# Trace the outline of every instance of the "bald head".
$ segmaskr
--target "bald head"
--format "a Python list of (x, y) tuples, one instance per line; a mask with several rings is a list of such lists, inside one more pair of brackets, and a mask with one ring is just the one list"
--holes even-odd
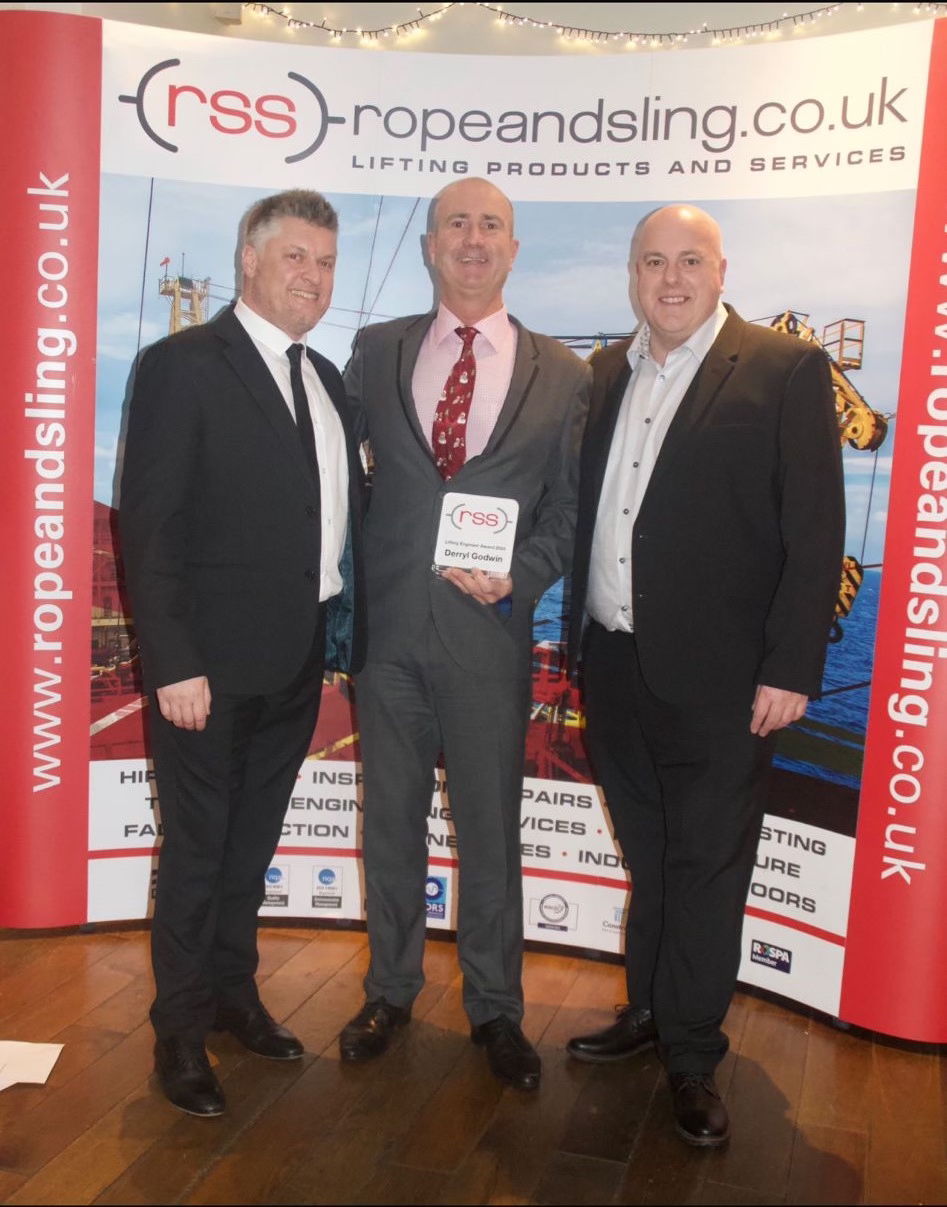
[(465, 324), (472, 325), (500, 309), (503, 305), (502, 290), (518, 250), (518, 243), (513, 237), (513, 208), (507, 197), (490, 182), (476, 177), (460, 179), (445, 187), (437, 196), (430, 210), (427, 240), (429, 257), (436, 279), (440, 301)]
[(723, 289), (726, 261), (723, 255), (721, 231), (716, 221), (705, 211), (691, 205), (674, 205), (660, 208), (645, 216), (637, 226), (632, 237), (629, 260), (629, 294), (635, 315), (646, 320), (651, 330), (651, 354), (663, 364), (668, 352), (686, 342), (715, 312)]

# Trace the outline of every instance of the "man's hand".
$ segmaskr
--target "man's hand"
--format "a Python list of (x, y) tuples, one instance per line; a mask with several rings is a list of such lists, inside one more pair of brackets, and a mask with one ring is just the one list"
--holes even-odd
[(759, 685), (756, 691), (750, 729), (753, 734), (762, 737), (779, 730), (800, 719), (805, 713), (808, 702), (807, 695), (763, 685)]
[(451, 567), (441, 571), (441, 576), (465, 593), (471, 596), (483, 605), (495, 604), (512, 593), (513, 587), (512, 577), (508, 575), (500, 577), (493, 576), (482, 570), (467, 570), (457, 567)]
[(204, 729), (211, 707), (211, 694), (207, 678), (200, 676), (157, 688), (157, 698), (162, 716), (176, 727), (199, 731)]

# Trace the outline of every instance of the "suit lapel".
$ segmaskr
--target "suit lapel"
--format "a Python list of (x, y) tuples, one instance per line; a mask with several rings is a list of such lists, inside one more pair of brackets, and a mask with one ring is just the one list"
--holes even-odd
[(312, 488), (312, 476), (308, 467), (296, 427), (285, 401), (270, 372), (245, 330), (231, 311), (227, 311), (216, 320), (217, 332), (225, 342), (224, 355), (280, 440), (289, 465), (302, 477), (308, 488)]
[(598, 363), (583, 452), (583, 480), (593, 493), (593, 506), (597, 506), (617, 420), (631, 372), (627, 354), (632, 342), (629, 338), (613, 346), (597, 355), (606, 359)]
[(430, 312), (409, 325), (398, 342), (396, 371), (397, 377), (399, 398), (408, 426), (430, 463), (432, 470), (437, 473), (432, 452), (426, 435), (420, 425), (412, 385), (414, 370), (423, 340), (434, 320), (436, 312)]
[(732, 372), (738, 358), (745, 322), (731, 309), (728, 319), (702, 362), (685, 394), (669, 427), (653, 470), (649, 486), (666, 474), (678, 451), (688, 434), (699, 426), (711, 408), (720, 390)]
[(517, 346), (512, 375), (507, 393), (493, 429), (481, 456), (488, 456), (498, 449), (524, 406), (538, 371), (538, 349), (533, 335), (516, 320), (511, 319), (518, 331)]

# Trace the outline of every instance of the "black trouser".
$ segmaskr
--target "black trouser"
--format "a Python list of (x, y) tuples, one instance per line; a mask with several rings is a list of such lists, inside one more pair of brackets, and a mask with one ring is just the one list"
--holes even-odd
[(762, 740), (749, 733), (753, 688), (740, 700), (718, 701), (709, 689), (705, 704), (671, 704), (656, 697), (643, 680), (634, 635), (611, 633), (593, 622), (586, 641), (585, 678), (589, 754), (605, 795), (618, 840), (631, 871), (632, 891), (626, 931), (626, 965), (629, 1003), (653, 1010), (669, 1072), (712, 1072), (729, 1045), (720, 1028), (731, 1000), (740, 963), (742, 920), (763, 816), (765, 782), (775, 743), (774, 735)]
[(214, 691), (207, 727), (201, 732), (177, 728), (165, 721), (153, 699), (151, 729), (160, 812), (164, 835), (159, 861), (152, 938), (152, 961), (157, 991), (150, 1018), (160, 1039), (179, 1034), (201, 1039), (212, 1026), (217, 1006), (250, 1007), (259, 1001), (254, 979), (257, 966), (257, 914), (264, 895), (264, 876), (276, 849), (293, 785), (310, 743), (318, 714), (324, 663), (324, 610), (320, 610), (320, 622), (312, 650), (296, 680), (279, 691), (265, 695), (237, 695)]

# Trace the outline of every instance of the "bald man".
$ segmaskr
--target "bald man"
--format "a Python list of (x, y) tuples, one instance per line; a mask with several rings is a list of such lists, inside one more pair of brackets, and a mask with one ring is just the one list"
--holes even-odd
[(839, 585), (844, 523), (839, 439), (828, 362), (820, 348), (745, 322), (721, 301), (726, 265), (717, 222), (694, 206), (670, 206), (649, 214), (634, 231), (629, 262), (629, 295), (640, 322), (635, 337), (609, 346), (593, 357), (593, 392), (584, 444), (573, 587), (572, 656), (583, 654), (589, 752), (631, 874), (632, 890), (625, 941), (628, 1002), (610, 1028), (569, 1041), (570, 1055), (589, 1062), (619, 1061), (657, 1043), (669, 1074), (677, 1131), (691, 1145), (718, 1146), (729, 1138), (729, 1119), (714, 1082), (714, 1070), (728, 1048), (722, 1028), (740, 965), (742, 917), (764, 810), (764, 786), (778, 730), (802, 717), (809, 699), (819, 695), (827, 639)]
[[(376, 463), (366, 533), (369, 658), (356, 686), (364, 777), (364, 861), (371, 956), (364, 1007), (341, 1033), (342, 1060), (362, 1062), (380, 1055), (407, 1019), (421, 986), (426, 921), (427, 829), (436, 761), (443, 754), (459, 860), (458, 951), (464, 978), (463, 999), (475, 1042), (483, 1046), (495, 1076), (519, 1089), (538, 1087), (541, 1061), (521, 1031), (522, 888), (519, 845), (523, 751), (529, 710), (533, 608), (540, 595), (567, 570), (573, 546), (580, 442), (587, 409), (590, 369), (560, 343), (524, 329), (504, 308), (502, 290), (518, 250), (509, 200), (488, 181), (472, 178), (454, 182), (440, 193), (431, 209), (426, 249), (440, 300), (435, 312), (367, 327), (358, 335), (345, 377), (349, 400), (368, 430)], [(446, 494), (459, 492), (475, 511), (480, 498), (519, 504), (510, 572), (435, 568), (435, 540)], [(482, 503), (481, 514), (496, 513), (494, 503)]]

